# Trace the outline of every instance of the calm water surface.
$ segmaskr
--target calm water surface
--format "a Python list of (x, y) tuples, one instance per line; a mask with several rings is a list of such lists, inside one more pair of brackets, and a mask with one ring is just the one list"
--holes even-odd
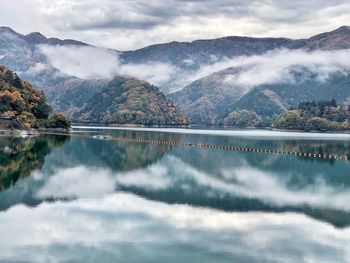
[[(264, 153), (240, 152), (142, 143), (98, 140), (90, 138), (58, 136), (42, 136), (25, 139), (0, 137), (0, 262), (350, 262), (350, 161), (339, 161), (323, 159), (313, 159)], [(261, 131), (224, 133), (212, 131), (183, 134), (175, 131), (169, 132), (122, 130), (80, 130), (88, 134), (108, 134), (116, 137), (137, 138), (248, 147), (331, 154), (350, 154), (350, 139), (346, 136), (328, 136), (282, 135), (278, 133)]]

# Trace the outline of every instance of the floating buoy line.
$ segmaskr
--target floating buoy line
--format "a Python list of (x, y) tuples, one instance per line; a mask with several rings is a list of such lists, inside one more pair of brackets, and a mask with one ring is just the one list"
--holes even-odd
[(320, 159), (345, 160), (349, 160), (347, 155), (329, 154), (322, 154), (302, 152), (269, 149), (235, 146), (214, 145), (210, 144), (190, 143), (177, 141), (161, 140), (155, 140), (134, 138), (120, 137), (116, 137), (105, 135), (93, 135), (77, 133), (68, 133), (46, 132), (40, 132), (40, 134), (45, 135), (67, 136), (74, 137), (78, 137), (103, 140), (114, 141), (128, 142), (141, 143), (176, 146), (183, 147), (191, 147), (209, 149), (215, 149), (231, 151), (249, 152), (256, 153), (266, 153), (280, 155), (284, 155), (300, 157)]

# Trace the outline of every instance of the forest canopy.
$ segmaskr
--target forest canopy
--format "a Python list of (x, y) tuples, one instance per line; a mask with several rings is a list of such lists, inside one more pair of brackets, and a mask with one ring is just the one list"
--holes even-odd
[(306, 101), (299, 104), (297, 108), (292, 108), (287, 111), (279, 116), (274, 123), (273, 127), (281, 129), (303, 130), (306, 131), (341, 131), (350, 130), (350, 106), (342, 107), (337, 104), (336, 100), (333, 99), (329, 101)]
[(0, 65), (0, 117), (5, 118), (16, 118), (27, 128), (62, 128), (66, 129), (70, 127), (70, 121), (65, 118), (62, 114), (52, 113), (51, 107), (47, 104), (45, 94), (41, 91), (34, 89), (30, 83), (20, 79), (17, 74)]

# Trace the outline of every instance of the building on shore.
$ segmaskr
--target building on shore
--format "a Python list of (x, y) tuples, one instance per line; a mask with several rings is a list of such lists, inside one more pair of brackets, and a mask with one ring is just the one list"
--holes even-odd
[(13, 115), (9, 114), (0, 114), (0, 136), (16, 136), (25, 137), (29, 135), (30, 131), (23, 126), (20, 121), (19, 122), (13, 113)]

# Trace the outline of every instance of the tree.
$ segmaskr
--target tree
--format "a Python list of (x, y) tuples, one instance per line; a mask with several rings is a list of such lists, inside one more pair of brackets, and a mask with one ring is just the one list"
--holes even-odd
[(301, 115), (300, 110), (292, 110), (285, 113), (284, 113), (278, 117), (273, 126), (277, 128), (284, 129), (300, 129), (302, 126), (302, 119)]
[(332, 126), (330, 122), (326, 119), (318, 117), (314, 117), (312, 118), (306, 122), (306, 124), (304, 127), (304, 129), (309, 130), (323, 131), (330, 130)]
[(47, 120), (47, 124), (46, 127), (49, 128), (54, 128), (69, 129), (71, 126), (71, 121), (66, 118), (62, 113), (55, 113)]
[(301, 129), (306, 131), (315, 130), (319, 131), (338, 130), (349, 130), (350, 112), (350, 107), (347, 107), (347, 111), (344, 107), (339, 107), (335, 99), (328, 101), (324, 100), (316, 102), (315, 101), (309, 102), (306, 101), (302, 102), (298, 105), (298, 110), (291, 110), (279, 116), (274, 123), (274, 127), (278, 128), (289, 129)]
[(334, 107), (338, 107), (336, 100), (333, 98), (330, 102), (330, 106)]
[(35, 107), (33, 107), (32, 111), (35, 117), (39, 119), (47, 119), (52, 110), (50, 106), (47, 104), (46, 103), (46, 99), (41, 99), (37, 104)]
[(245, 110), (237, 110), (239, 111), (235, 111), (231, 112), (225, 120), (225, 125), (237, 127), (241, 128), (246, 127), (255, 126), (261, 119), (257, 114), (257, 113), (251, 111)]

